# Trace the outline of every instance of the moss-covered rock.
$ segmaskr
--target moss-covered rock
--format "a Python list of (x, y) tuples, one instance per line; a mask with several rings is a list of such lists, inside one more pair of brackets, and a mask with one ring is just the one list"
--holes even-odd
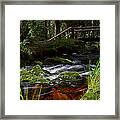
[(65, 81), (71, 81), (80, 80), (81, 78), (80, 74), (77, 72), (64, 72), (60, 74), (59, 77), (60, 78)]
[(70, 64), (70, 65), (74, 63), (71, 61), (71, 60), (59, 57), (54, 57), (52, 58), (47, 58), (44, 62), (44, 64), (48, 64), (46, 65), (53, 64)]
[(35, 66), (36, 65), (40, 65), (40, 67), (43, 67), (43, 63), (40, 61), (34, 61)]

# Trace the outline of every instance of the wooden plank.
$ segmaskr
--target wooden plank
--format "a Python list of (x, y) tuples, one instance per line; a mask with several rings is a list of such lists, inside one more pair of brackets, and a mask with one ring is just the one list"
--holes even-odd
[(79, 30), (73, 30), (76, 32), (82, 32), (87, 31), (85, 32), (90, 31), (99, 31), (101, 29), (81, 29)]
[(100, 28), (100, 26), (88, 26), (86, 27), (71, 27), (74, 29), (89, 29), (96, 28)]
[(56, 35), (48, 40), (46, 41), (50, 41), (54, 39), (60, 35), (64, 33), (73, 27), (70, 27), (66, 29), (60, 33)]

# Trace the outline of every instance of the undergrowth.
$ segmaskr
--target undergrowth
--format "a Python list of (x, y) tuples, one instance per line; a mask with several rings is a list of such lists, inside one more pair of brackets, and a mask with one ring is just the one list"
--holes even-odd
[(82, 96), (81, 100), (99, 100), (100, 98), (100, 62), (99, 60), (96, 64), (96, 66), (92, 73), (92, 74), (87, 77), (88, 83), (88, 89), (86, 93)]

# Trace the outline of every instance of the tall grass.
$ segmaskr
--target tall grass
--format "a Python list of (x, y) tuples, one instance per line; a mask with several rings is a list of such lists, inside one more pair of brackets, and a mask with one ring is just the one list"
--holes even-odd
[(21, 100), (24, 100), (24, 96), (23, 98), (21, 87), (20, 90), (20, 96)]
[[(40, 97), (42, 89), (42, 84), (40, 87), (39, 84), (37, 84), (35, 90), (34, 88), (34, 93), (32, 95), (32, 100), (39, 100), (41, 96)], [(39, 88), (39, 93), (38, 91)]]
[[(33, 89), (33, 94), (31, 94), (32, 98), (32, 100), (39, 100), (41, 98), (42, 86), (43, 85), (39, 86), (39, 84), (37, 84), (35, 89)], [(20, 90), (20, 96), (21, 100), (29, 100), (29, 93), (28, 95), (29, 90), (27, 86), (26, 91), (25, 98), (23, 97), (21, 87)], [(39, 93), (38, 91), (39, 89)]]
[(26, 100), (28, 100), (28, 86), (26, 89)]
[(88, 89), (86, 93), (85, 93), (81, 99), (82, 100), (99, 100), (100, 98), (100, 61), (97, 61), (96, 66), (92, 73), (92, 74), (87, 77), (88, 83)]
[(38, 99), (39, 100), (41, 96), (42, 86), (41, 84), (39, 92)]

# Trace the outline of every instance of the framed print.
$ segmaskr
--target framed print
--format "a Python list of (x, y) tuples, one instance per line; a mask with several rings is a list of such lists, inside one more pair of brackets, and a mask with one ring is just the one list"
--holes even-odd
[(69, 1), (8, 1), (4, 1), (0, 4), (2, 9), (1, 16), (1, 81), (1, 118), (4, 119), (73, 119), (119, 119), (119, 42), (119, 3), (117, 0), (113, 1), (74, 1)]

